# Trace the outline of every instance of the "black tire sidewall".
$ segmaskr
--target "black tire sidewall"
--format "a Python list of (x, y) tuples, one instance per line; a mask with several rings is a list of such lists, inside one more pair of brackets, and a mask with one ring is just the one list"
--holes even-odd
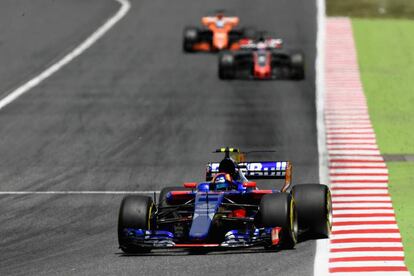
[(259, 213), (260, 217), (260, 222), (263, 227), (282, 227), (282, 230), (280, 234), (281, 239), (280, 244), (283, 248), (294, 248), (297, 242), (297, 228), (295, 225), (297, 222), (297, 218), (295, 206), (295, 202), (292, 196), (288, 193), (276, 193), (272, 194), (264, 195), (261, 200), (260, 205), (260, 209)]
[(151, 229), (152, 227), (150, 219), (151, 212), (153, 211), (154, 205), (152, 198), (147, 196), (135, 195), (127, 196), (122, 200), (121, 205), (119, 212), (118, 223), (118, 238), (119, 244), (121, 248), (124, 252), (129, 253), (136, 250), (131, 247), (128, 243), (127, 239), (124, 238), (123, 234), (124, 228), (131, 228), (147, 230)]
[(193, 45), (198, 42), (199, 32), (198, 28), (194, 27), (188, 27), (184, 29), (183, 38), (183, 50), (186, 52), (192, 52), (193, 50)]
[(299, 229), (302, 231), (307, 231), (312, 234), (325, 238), (329, 237), (331, 230), (331, 225), (332, 206), (329, 188), (325, 185), (319, 184), (302, 184), (293, 186), (291, 193), (295, 200), (298, 215)]
[(291, 64), (292, 72), (292, 78), (297, 80), (301, 80), (305, 78), (305, 61), (303, 53), (299, 52), (295, 52), (290, 55)]
[(228, 52), (224, 52), (219, 55), (219, 78), (222, 79), (233, 79), (235, 74), (235, 72), (234, 55)]

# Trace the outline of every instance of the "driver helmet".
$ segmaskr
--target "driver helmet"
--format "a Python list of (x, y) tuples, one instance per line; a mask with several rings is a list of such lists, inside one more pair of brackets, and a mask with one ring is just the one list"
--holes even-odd
[(234, 162), (231, 158), (225, 158), (220, 162), (218, 170), (219, 172), (220, 173), (224, 173), (228, 174), (232, 177), (234, 178), (236, 174), (236, 166)]
[(216, 14), (216, 16), (218, 20), (222, 20), (224, 16), (224, 13), (220, 12)]
[(232, 182), (232, 179), (230, 175), (225, 173), (220, 173), (216, 175), (212, 182), (211, 189), (217, 191), (229, 190), (231, 186)]

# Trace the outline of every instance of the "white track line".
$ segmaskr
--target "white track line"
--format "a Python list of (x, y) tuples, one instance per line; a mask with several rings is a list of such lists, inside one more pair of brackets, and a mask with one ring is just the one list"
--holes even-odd
[(20, 97), (49, 77), (80, 55), (89, 48), (107, 32), (120, 20), (126, 15), (130, 8), (130, 4), (128, 0), (116, 0), (121, 6), (117, 13), (111, 17), (101, 26), (85, 40), (79, 45), (65, 56), (61, 59), (33, 78), (11, 92), (7, 96), (0, 100), (0, 110)]
[(151, 194), (158, 193), (161, 191), (0, 191), (0, 195), (116, 195), (121, 194), (119, 195), (126, 194)]
[[(325, 0), (316, 0), (317, 14), (317, 37), (316, 44), (317, 52), (315, 64), (316, 80), (316, 117), (318, 146), (319, 168), (319, 179), (320, 183), (329, 184), (328, 156), (326, 143), (325, 126), (324, 118), (325, 104), (324, 100), (325, 94), (325, 48), (326, 30), (325, 26), (326, 12)], [(314, 276), (322, 276), (329, 275), (329, 239), (316, 240), (316, 249), (314, 263)]]

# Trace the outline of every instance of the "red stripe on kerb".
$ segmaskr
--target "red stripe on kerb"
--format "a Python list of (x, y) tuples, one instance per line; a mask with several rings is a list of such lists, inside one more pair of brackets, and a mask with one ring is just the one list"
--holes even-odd
[(391, 200), (383, 201), (372, 201), (368, 200), (354, 201), (340, 201), (336, 200), (335, 202), (335, 200), (331, 202), (335, 204), (348, 203), (392, 203)]
[(330, 173), (330, 176), (363, 176), (361, 177), (368, 176), (384, 176), (388, 177), (388, 173)]
[(337, 222), (333, 222), (332, 226), (334, 227), (341, 226), (361, 225), (395, 225), (397, 221), (393, 220), (391, 221), (351, 221)]
[(352, 230), (342, 230), (332, 231), (332, 234), (336, 235), (345, 234), (376, 234), (395, 233), (399, 233), (399, 230), (397, 229), (354, 229)]
[(386, 180), (367, 180), (361, 179), (357, 179), (355, 180), (332, 180), (331, 183), (357, 183), (355, 182), (362, 183), (388, 183), (388, 181)]
[(404, 261), (404, 257), (400, 256), (363, 256), (359, 257), (349, 257), (331, 258), (330, 257), (329, 262), (352, 262), (371, 261)]
[(329, 190), (333, 191), (331, 190), (386, 190), (389, 188), (385, 187), (333, 187)]
[(332, 137), (328, 138), (328, 140), (360, 140), (373, 139), (373, 137)]
[(332, 159), (331, 158), (330, 163), (384, 163), (384, 161), (382, 160), (369, 160), (351, 159)]
[(373, 266), (371, 267), (341, 267), (329, 268), (329, 272), (331, 273), (356, 272), (390, 272), (395, 271), (393, 272), (400, 271), (408, 271), (406, 267), (402, 266)]
[(399, 252), (403, 251), (403, 247), (352, 247), (348, 248), (332, 248), (331, 247), (330, 252), (334, 253), (341, 252), (377, 252), (375, 251), (382, 252)]
[(334, 214), (333, 217), (336, 218), (341, 218), (358, 217), (395, 217), (395, 215), (391, 213), (378, 213), (364, 214), (360, 214), (357, 213), (353, 214)]
[[(330, 127), (326, 129), (329, 131), (335, 131), (339, 130), (338, 131), (346, 129), (344, 130), (357, 130), (355, 129), (362, 130), (372, 130), (372, 128), (370, 127)], [(377, 143), (372, 143), (375, 144)]]
[(393, 207), (334, 207), (333, 210), (393, 210)]
[[(371, 132), (347, 132), (343, 131), (343, 132), (336, 131), (334, 132), (328, 132), (327, 135), (335, 135), (339, 134), (354, 135), (368, 135), (373, 133)], [(372, 148), (368, 148), (367, 150), (372, 150)], [(367, 149), (365, 148), (360, 148), (363, 149)]]
[(332, 194), (332, 197), (389, 197), (390, 195), (385, 193), (383, 194), (379, 194), (375, 193), (377, 194)]
[[(361, 169), (386, 169), (386, 167), (384, 166), (354, 166), (356, 165), (347, 166), (341, 165), (343, 166), (329, 166), (329, 169)], [(362, 162), (360, 163), (364, 163), (366, 162)], [(348, 162), (351, 163), (353, 162)]]
[[(370, 145), (375, 146), (378, 144), (371, 142), (353, 142), (351, 143), (347, 142), (349, 143), (337, 142), (330, 142), (326, 144), (329, 146), (342, 146), (359, 145)], [(370, 149), (372, 149), (371, 147)]]

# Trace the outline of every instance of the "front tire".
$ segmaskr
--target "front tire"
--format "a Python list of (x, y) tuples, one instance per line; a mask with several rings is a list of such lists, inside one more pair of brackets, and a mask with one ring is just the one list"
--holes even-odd
[(288, 193), (277, 193), (273, 194), (268, 194), (263, 196), (260, 203), (260, 221), (263, 227), (282, 227), (280, 234), (280, 246), (285, 249), (290, 249), (294, 248), (297, 242), (298, 229), (297, 224), (297, 217), (296, 213), (295, 202), (292, 196)]
[(303, 232), (307, 232), (312, 235), (323, 238), (327, 238), (330, 236), (332, 225), (332, 207), (331, 194), (329, 189), (326, 185), (316, 184), (301, 184), (293, 186), (291, 193), (295, 200), (298, 216), (299, 229)]
[(199, 32), (198, 28), (192, 27), (189, 27), (185, 28), (183, 36), (183, 51), (186, 52), (194, 52), (194, 50), (193, 48), (194, 44), (198, 42), (199, 38)]
[(235, 75), (235, 59), (233, 54), (229, 52), (224, 53), (220, 54), (219, 59), (219, 70), (218, 74), (220, 79), (224, 80), (225, 79), (234, 79)]
[(124, 228), (133, 228), (137, 229), (150, 230), (152, 226), (151, 223), (151, 214), (153, 210), (154, 204), (152, 198), (145, 196), (135, 195), (133, 196), (127, 196), (122, 200), (120, 209), (119, 213), (118, 224), (118, 237), (119, 245), (121, 249), (124, 253), (142, 253), (149, 252), (150, 248), (139, 247), (131, 244), (124, 234)]

